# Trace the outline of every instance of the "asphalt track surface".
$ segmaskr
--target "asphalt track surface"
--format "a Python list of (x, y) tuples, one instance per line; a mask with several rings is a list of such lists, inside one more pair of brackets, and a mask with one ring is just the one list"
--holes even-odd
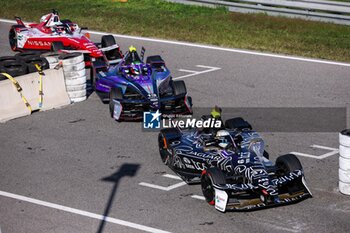
[[(338, 133), (262, 133), (273, 161), (278, 155), (293, 151), (315, 156), (299, 156), (305, 171), (307, 181), (315, 197), (293, 205), (251, 212), (222, 214), (204, 202), (190, 196), (202, 194), (198, 185), (183, 185), (168, 191), (138, 185), (142, 182), (163, 186), (175, 185), (181, 181), (163, 175), (173, 173), (161, 162), (157, 147), (157, 133), (141, 132), (141, 123), (117, 123), (110, 118), (108, 108), (93, 92), (86, 101), (60, 109), (36, 113), (28, 117), (16, 119), (0, 125), (0, 228), (2, 233), (101, 232), (140, 232), (148, 227), (170, 232), (350, 232), (350, 196), (340, 194), (338, 190), (338, 155), (336, 150), (331, 156), (321, 159), (315, 158), (331, 151), (320, 148), (311, 148), (310, 144), (334, 148), (338, 148)], [(349, 66), (257, 55), (126, 38), (116, 38), (124, 52), (132, 44), (139, 49), (144, 46), (148, 55), (159, 54), (164, 58), (175, 78), (190, 74), (184, 70), (201, 71), (207, 69), (196, 65), (221, 68), (214, 71), (183, 78), (196, 107), (211, 107), (216, 105), (230, 107), (350, 107), (350, 95)], [(7, 35), (10, 24), (0, 22), (0, 55), (11, 55)], [(108, 214), (107, 222), (97, 218)], [(96, 35), (91, 38), (97, 42), (101, 36)], [(135, 174), (129, 172), (130, 168), (136, 168)], [(141, 224), (141, 228), (136, 227), (130, 223)], [(75, 208), (71, 212), (62, 207)], [(79, 211), (91, 213), (84, 216)], [(125, 224), (113, 220), (125, 220)], [(28, 202), (25, 197), (35, 199)]]

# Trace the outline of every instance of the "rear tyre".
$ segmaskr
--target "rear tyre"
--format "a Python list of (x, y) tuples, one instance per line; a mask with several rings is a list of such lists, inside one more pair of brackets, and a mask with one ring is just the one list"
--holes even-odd
[(236, 118), (229, 119), (225, 121), (225, 128), (232, 129), (242, 130), (245, 129), (251, 130), (252, 128), (252, 127), (249, 122), (240, 117), (236, 117)]
[[(119, 48), (115, 48), (115, 49), (107, 51), (104, 52), (106, 57), (109, 61), (118, 59), (122, 58), (122, 56), (119, 50)], [(115, 38), (111, 35), (104, 35), (101, 40), (101, 44), (102, 48), (103, 48), (115, 45), (116, 43)]]
[(111, 46), (116, 44), (115, 38), (111, 35), (104, 35), (103, 37), (102, 35), (101, 41), (101, 45), (103, 48)]
[(56, 42), (52, 42), (51, 47), (51, 52), (57, 52), (64, 49), (64, 46), (62, 42), (60, 41), (54, 41)]
[(114, 104), (113, 100), (116, 99), (122, 99), (123, 97), (122, 90), (118, 87), (112, 87), (110, 92), (109, 107), (111, 117), (113, 118), (114, 112)]
[(181, 81), (173, 81), (172, 86), (173, 84), (173, 94), (176, 96), (182, 95), (186, 95), (187, 93), (187, 91), (185, 83), (183, 80), (179, 80)]
[(223, 173), (220, 169), (216, 167), (212, 167), (202, 172), (201, 181), (201, 187), (203, 195), (208, 203), (211, 205), (215, 205), (215, 190), (213, 185), (214, 183), (218, 185), (225, 185), (226, 181), (225, 182), (225, 177)]

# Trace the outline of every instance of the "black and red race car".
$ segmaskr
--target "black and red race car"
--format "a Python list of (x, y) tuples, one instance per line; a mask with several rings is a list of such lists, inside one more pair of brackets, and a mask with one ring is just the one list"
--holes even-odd
[(9, 32), (9, 42), (12, 50), (21, 52), (30, 50), (49, 51), (56, 51), (63, 50), (67, 52), (74, 50), (74, 52), (78, 51), (84, 53), (86, 65), (90, 65), (91, 60), (106, 59), (111, 63), (116, 63), (123, 57), (122, 53), (113, 36), (111, 35), (106, 35), (102, 37), (100, 45), (90, 41), (88, 33), (82, 33), (82, 30), (87, 28), (80, 28), (78, 24), (74, 23), (69, 20), (61, 20), (57, 11), (54, 10), (50, 13), (41, 17), (40, 23), (31, 23), (25, 24), (19, 17), (15, 17), (17, 24), (12, 26)]

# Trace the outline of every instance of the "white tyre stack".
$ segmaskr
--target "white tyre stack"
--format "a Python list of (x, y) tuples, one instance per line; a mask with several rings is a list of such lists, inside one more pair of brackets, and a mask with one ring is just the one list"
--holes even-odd
[(84, 58), (83, 54), (79, 53), (72, 53), (70, 54), (63, 55), (59, 57), (62, 64), (65, 78), (66, 88), (68, 94), (72, 102), (80, 102), (86, 100), (86, 93), (87, 95), (86, 86), (86, 81), (87, 77), (86, 74)]
[(56, 67), (59, 63), (59, 58), (58, 58), (61, 53), (49, 52), (51, 53), (46, 53), (39, 55), (42, 57), (46, 58), (46, 60), (47, 60), (49, 64), (49, 68), (52, 69)]
[(344, 194), (349, 195), (350, 195), (350, 129), (345, 129), (339, 133), (339, 144), (340, 142), (339, 150), (339, 155), (340, 153), (339, 160), (339, 191)]

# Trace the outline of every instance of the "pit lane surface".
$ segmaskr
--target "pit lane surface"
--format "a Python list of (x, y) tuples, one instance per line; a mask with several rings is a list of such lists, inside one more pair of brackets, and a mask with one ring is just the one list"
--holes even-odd
[[(38, 113), (31, 116), (10, 121), (0, 125), (0, 191), (16, 194), (85, 211), (171, 232), (350, 232), (350, 197), (340, 194), (337, 189), (338, 173), (338, 154), (320, 160), (308, 157), (299, 157), (304, 167), (307, 180), (314, 197), (297, 204), (259, 211), (242, 213), (220, 213), (203, 201), (190, 197), (194, 195), (201, 195), (200, 186), (181, 186), (170, 191), (164, 191), (138, 185), (143, 182), (164, 186), (174, 185), (180, 181), (161, 176), (165, 174), (173, 174), (160, 160), (157, 145), (157, 133), (141, 132), (141, 123), (117, 123), (109, 117), (108, 107), (93, 93), (88, 100), (60, 109)], [(148, 41), (116, 38), (124, 52), (132, 44), (139, 49), (143, 46), (147, 49), (146, 55), (161, 54), (175, 77), (187, 75), (183, 70), (203, 70), (195, 66), (200, 65), (222, 68), (217, 71), (184, 78), (188, 90), (196, 107), (210, 107), (217, 105), (224, 107), (346, 107), (350, 106), (349, 79), (350, 67), (253, 55)], [(100, 232), (102, 221), (52, 208), (34, 204), (0, 195), (0, 232)], [(338, 133), (263, 133), (272, 161), (279, 155), (294, 151), (317, 155), (329, 152), (309, 146), (314, 144), (338, 148)], [(7, 34), (10, 24), (0, 22), (0, 55), (10, 55)], [(143, 232), (132, 227), (106, 222), (102, 232)], [(136, 175), (119, 170), (131, 167), (137, 167)], [(100, 36), (92, 36), (93, 40), (98, 41)]]

